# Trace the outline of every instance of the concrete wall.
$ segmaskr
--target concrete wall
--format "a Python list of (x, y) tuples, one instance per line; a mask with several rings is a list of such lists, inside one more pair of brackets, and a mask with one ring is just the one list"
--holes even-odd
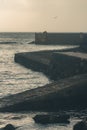
[(58, 112), (58, 111), (63, 109), (67, 110), (76, 108), (76, 110), (84, 108), (87, 108), (87, 73), (86, 75), (82, 75), (76, 76), (70, 78), (62, 79), (56, 82), (51, 83), (44, 86), (39, 87), (34, 89), (28, 90), (21, 93), (16, 94), (5, 97), (0, 99), (0, 112), (12, 112), (29, 111), (43, 111)]
[(16, 62), (26, 67), (35, 71), (43, 72), (46, 75), (51, 79), (54, 80), (58, 80), (64, 78), (71, 77), (75, 75), (83, 74), (87, 73), (87, 55), (86, 53), (76, 52), (60, 52), (46, 51), (48, 52), (44, 51), (39, 51), (41, 52), (35, 52), (21, 53), (15, 54), (15, 60), (14, 58), (15, 62)]
[(50, 68), (49, 66), (50, 70), (49, 73), (50, 79), (56, 80), (68, 77), (71, 77), (75, 75), (83, 74), (87, 73), (87, 55), (85, 54), (82, 55), (82, 53), (79, 53), (79, 57), (77, 51), (76, 53), (74, 52), (75, 53), (70, 52), (71, 54), (71, 55), (66, 53), (60, 52), (56, 52), (58, 53), (53, 53), (53, 57), (50, 64)]
[[(78, 45), (82, 43), (83, 43), (83, 39), (84, 35), (83, 33), (50, 33), (44, 32), (42, 33), (35, 33), (35, 43), (38, 44), (47, 44), (51, 45), (49, 44), (53, 45), (57, 44), (62, 45)], [(85, 34), (86, 35), (87, 37), (87, 34)]]
[(83, 43), (81, 44), (81, 48), (85, 51), (87, 51), (87, 35), (85, 34), (84, 33), (83, 39)]

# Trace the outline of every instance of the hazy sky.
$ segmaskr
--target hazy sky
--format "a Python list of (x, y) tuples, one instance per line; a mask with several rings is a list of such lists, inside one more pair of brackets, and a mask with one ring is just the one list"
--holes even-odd
[(37, 32), (37, 31), (41, 32), (47, 30), (45, 31), (52, 32), (87, 32), (87, 0), (0, 0), (0, 32), (10, 32), (8, 31), (15, 32)]

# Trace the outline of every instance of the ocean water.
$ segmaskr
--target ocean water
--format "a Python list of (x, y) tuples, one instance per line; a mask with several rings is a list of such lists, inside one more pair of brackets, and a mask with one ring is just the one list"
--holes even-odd
[[(35, 72), (30, 69), (28, 69), (14, 62), (14, 57), (15, 53), (24, 52), (28, 52), (41, 50), (45, 50), (62, 49), (67, 48), (67, 46), (49, 46), (30, 44), (30, 42), (34, 41), (35, 38), (34, 33), (0, 33), (0, 98), (4, 97), (5, 96), (21, 92), (47, 84), (51, 82), (44, 74), (37, 72)], [(16, 126), (20, 126), (16, 129), (21, 130), (61, 130), (72, 130), (74, 124), (79, 120), (81, 120), (76, 116), (72, 116), (76, 113), (79, 115), (78, 112), (74, 112), (73, 111), (67, 112), (71, 114), (70, 123), (71, 124), (52, 124), (44, 125), (36, 124), (32, 118), (38, 112), (30, 112), (24, 111), (26, 112), (16, 113), (0, 113), (0, 128), (5, 126), (6, 124), (10, 123)], [(82, 113), (81, 115), (83, 116), (84, 114)], [(70, 47), (69, 45), (68, 47)], [(73, 114), (71, 113), (75, 113)]]

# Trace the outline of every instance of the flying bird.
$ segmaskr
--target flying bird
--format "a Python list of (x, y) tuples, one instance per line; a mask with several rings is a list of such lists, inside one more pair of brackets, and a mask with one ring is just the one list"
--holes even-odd
[(56, 19), (59, 18), (57, 17), (59, 16), (56, 16), (52, 18)]

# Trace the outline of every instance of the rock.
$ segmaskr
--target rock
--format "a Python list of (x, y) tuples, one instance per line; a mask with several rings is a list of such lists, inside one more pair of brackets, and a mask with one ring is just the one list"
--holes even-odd
[(37, 115), (33, 118), (36, 123), (46, 124), (51, 123), (69, 123), (69, 120), (70, 116), (65, 114), (66, 115), (54, 115), (47, 114), (43, 115)]
[(8, 124), (3, 128), (0, 130), (15, 130), (17, 128), (15, 127), (11, 124)]
[(74, 125), (73, 130), (87, 130), (87, 123), (85, 121), (82, 121), (78, 122), (78, 123)]

